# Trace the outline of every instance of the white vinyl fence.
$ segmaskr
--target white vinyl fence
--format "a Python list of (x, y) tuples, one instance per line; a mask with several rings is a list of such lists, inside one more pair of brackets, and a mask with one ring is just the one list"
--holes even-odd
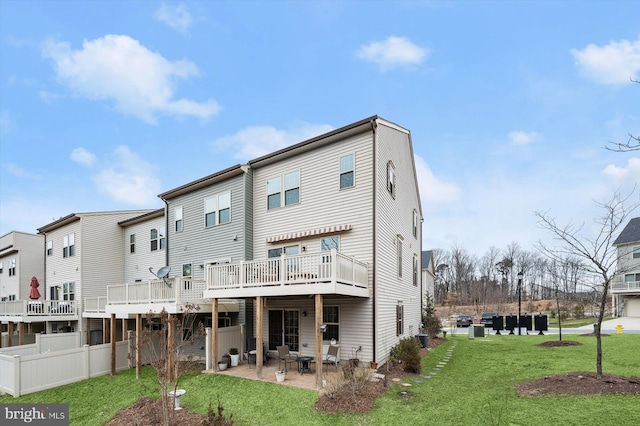
[[(111, 369), (111, 344), (106, 344), (93, 346), (74, 347), (68, 340), (76, 334), (79, 346), (79, 337), (78, 333), (65, 333), (60, 335), (41, 335), (36, 344), (2, 349), (0, 353), (0, 394), (7, 393), (15, 397), (67, 384), (110, 373)], [(129, 341), (116, 342), (116, 370), (120, 371), (129, 368)], [(64, 344), (66, 339), (67, 349), (59, 349)], [(21, 351), (15, 350), (22, 347)]]

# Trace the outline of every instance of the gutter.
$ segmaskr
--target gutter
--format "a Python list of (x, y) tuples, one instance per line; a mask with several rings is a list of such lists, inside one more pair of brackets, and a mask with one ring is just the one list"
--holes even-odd
[(373, 250), (372, 257), (373, 255), (372, 270), (372, 282), (373, 316), (372, 327), (373, 361), (377, 362), (377, 349), (376, 334), (377, 330), (376, 323), (376, 286), (377, 280), (376, 275), (376, 261), (377, 263), (376, 246), (377, 235), (376, 233), (377, 227), (375, 219), (377, 215), (376, 207), (377, 203), (377, 180), (376, 176), (377, 168), (377, 152), (376, 129), (377, 127), (375, 118), (371, 118), (370, 123), (371, 127), (374, 153), (373, 158), (373, 173), (374, 177), (373, 182), (373, 192), (374, 196), (372, 197), (373, 203), (372, 209), (374, 220), (373, 222), (374, 226), (372, 231), (373, 241)]

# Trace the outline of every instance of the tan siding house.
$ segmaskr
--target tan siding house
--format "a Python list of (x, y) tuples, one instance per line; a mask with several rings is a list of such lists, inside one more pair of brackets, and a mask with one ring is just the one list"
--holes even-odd
[(422, 213), (409, 131), (379, 117), (374, 116), (251, 161), (253, 201), (251, 213), (253, 260), (207, 267), (205, 296), (216, 300), (226, 297), (255, 298), (256, 338), (269, 351), (275, 353), (276, 347), (285, 344), (296, 354), (321, 358), (330, 344), (340, 345), (340, 359), (357, 358), (362, 363), (376, 362), (381, 365), (387, 361), (390, 349), (402, 338), (419, 334), (421, 302), (421, 281), (420, 266)]

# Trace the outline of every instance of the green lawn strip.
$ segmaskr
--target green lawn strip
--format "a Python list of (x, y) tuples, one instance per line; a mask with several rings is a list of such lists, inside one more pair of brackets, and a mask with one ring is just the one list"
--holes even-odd
[[(562, 321), (562, 328), (575, 328), (584, 326), (589, 325), (593, 325), (595, 321), (594, 318), (586, 318), (582, 319), (570, 319)], [(552, 328), (558, 328), (558, 322), (557, 318), (549, 318), (548, 326)], [(602, 320), (605, 321), (611, 319), (610, 317), (606, 317)]]
[[(181, 379), (180, 388), (187, 390), (180, 403), (194, 412), (206, 414), (209, 401), (215, 410), (219, 399), (226, 415), (232, 414), (237, 425), (299, 425), (437, 424), (442, 425), (477, 424), (490, 425), (560, 424), (565, 425), (592, 424), (607, 425), (640, 424), (637, 396), (542, 397), (526, 398), (517, 395), (513, 386), (524, 381), (572, 371), (595, 371), (595, 337), (571, 335), (563, 339), (581, 341), (581, 346), (544, 348), (536, 345), (544, 341), (557, 339), (558, 335), (536, 336), (490, 336), (472, 339), (460, 334), (432, 350), (422, 360), (423, 374), (429, 374), (447, 354), (447, 350), (456, 342), (450, 361), (430, 379), (412, 377), (405, 380), (412, 384), (405, 396), (400, 396), (401, 386), (395, 383), (386, 394), (377, 400), (373, 410), (363, 414), (330, 414), (318, 412), (315, 408), (317, 392), (268, 383), (212, 374), (190, 375)], [(142, 397), (159, 397), (154, 370), (144, 367), (141, 380), (136, 380), (134, 370), (122, 372), (115, 377), (105, 376), (17, 398), (1, 397), (0, 403), (48, 403), (63, 402), (70, 403), (71, 425), (102, 425), (119, 411)], [(640, 343), (640, 335), (621, 334), (603, 337), (603, 365), (605, 373), (634, 376), (640, 372), (640, 358), (636, 355)]]

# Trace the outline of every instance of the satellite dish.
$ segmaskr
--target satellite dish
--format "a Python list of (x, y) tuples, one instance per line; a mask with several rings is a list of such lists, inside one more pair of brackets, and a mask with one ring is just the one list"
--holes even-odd
[(171, 287), (171, 285), (167, 278), (171, 270), (171, 266), (165, 266), (160, 268), (159, 268), (157, 272), (154, 272), (152, 267), (149, 267), (149, 271), (158, 278), (163, 280), (167, 286)]

